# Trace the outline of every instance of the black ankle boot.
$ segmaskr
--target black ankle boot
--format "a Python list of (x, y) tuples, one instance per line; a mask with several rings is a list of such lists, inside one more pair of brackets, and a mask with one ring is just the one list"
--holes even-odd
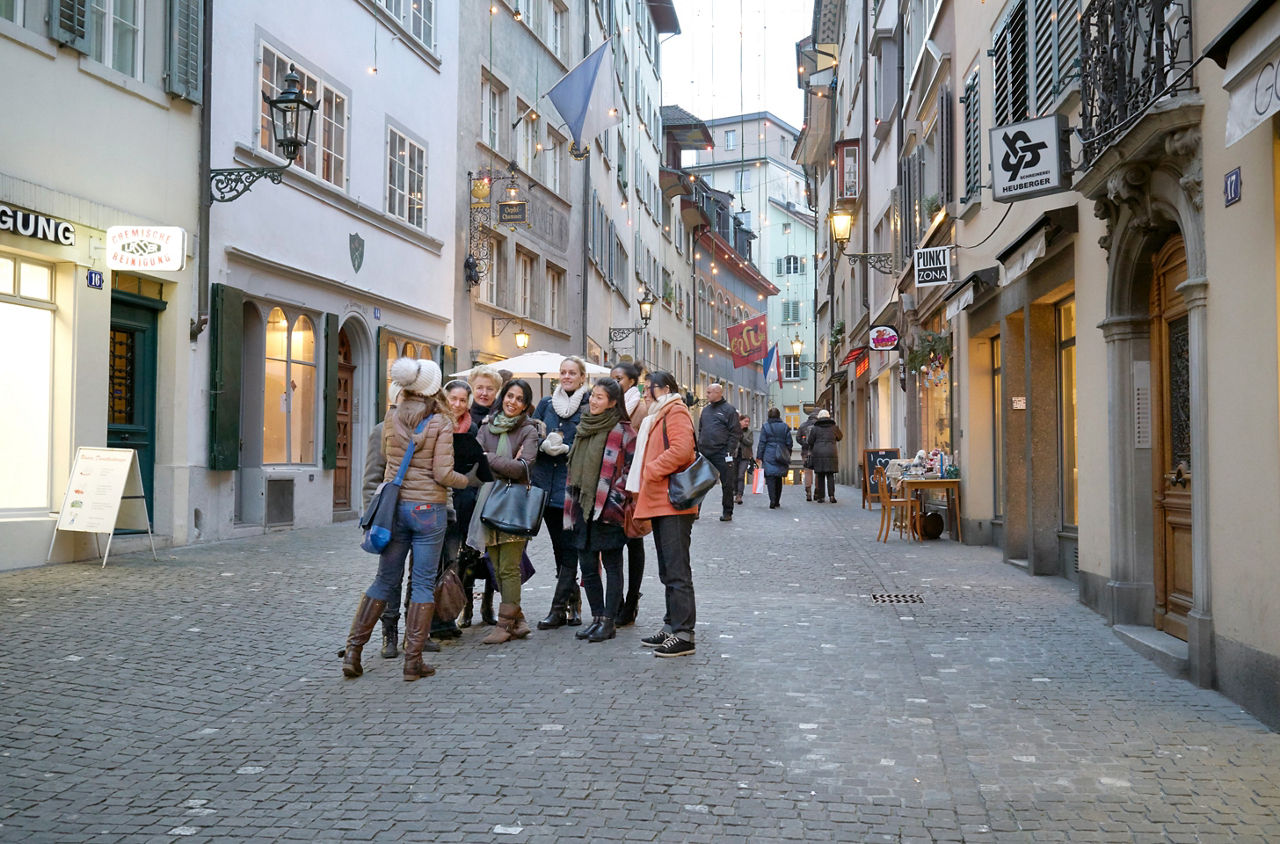
[(564, 608), (560, 608), (553, 606), (547, 616), (536, 625), (539, 630), (555, 629), (566, 625), (566, 612)]
[(636, 592), (627, 595), (615, 620), (616, 627), (624, 627), (629, 626), (635, 623), (638, 613), (638, 599), (642, 597), (642, 593)]
[(459, 627), (464, 629), (472, 626), (474, 607), (474, 601), (472, 592), (466, 589), (466, 602), (458, 624)]
[(582, 624), (581, 605), (581, 596), (580, 593), (576, 596), (571, 598), (567, 610), (567, 617), (565, 623), (569, 626), (578, 626)]
[(589, 642), (596, 643), (615, 638), (616, 634), (615, 624), (612, 618), (605, 617), (595, 625), (593, 625), (592, 631), (587, 638)]
[(481, 619), (483, 624), (489, 626), (494, 626), (497, 622), (494, 613), (493, 598), (494, 600), (494, 590), (492, 586), (486, 586), (481, 605)]
[(577, 639), (582, 640), (586, 640), (593, 636), (601, 627), (604, 623), (605, 619), (601, 616), (595, 616), (591, 624), (578, 631), (574, 634)]
[(393, 659), (399, 656), (397, 645), (399, 638), (397, 621), (392, 621), (384, 620), (382, 624), (382, 647), (379, 655), (386, 659)]

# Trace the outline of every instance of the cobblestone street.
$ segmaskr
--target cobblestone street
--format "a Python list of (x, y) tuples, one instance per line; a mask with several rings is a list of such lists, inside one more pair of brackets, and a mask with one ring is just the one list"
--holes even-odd
[[(114, 557), (104, 571), (91, 562), (0, 573), (0, 698), (0, 841), (287, 839), (486, 841), (957, 841), (1272, 842), (1280, 840), (1280, 738), (1221, 696), (1168, 676), (1120, 642), (1063, 579), (1035, 578), (1002, 563), (996, 550), (947, 542), (874, 541), (880, 513), (858, 508), (858, 490), (842, 488), (839, 505), (808, 504), (790, 487), (776, 512), (754, 495), (729, 524), (706, 515), (693, 528), (699, 650), (691, 658), (660, 660), (638, 642), (661, 623), (662, 599), (651, 542), (639, 623), (601, 645), (576, 641), (568, 627), (492, 648), (477, 644), (487, 629), (476, 625), (432, 659), (437, 675), (410, 685), (370, 642), (363, 679), (344, 681), (336, 654), (373, 567), (352, 523), (212, 545)], [(535, 621), (547, 610), (553, 580), (549, 541), (542, 535), (530, 549), (539, 572), (526, 586), (525, 611)]]

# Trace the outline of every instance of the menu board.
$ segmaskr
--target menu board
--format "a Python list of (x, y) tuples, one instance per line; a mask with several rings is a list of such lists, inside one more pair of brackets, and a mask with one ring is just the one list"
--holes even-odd
[[(126, 495), (127, 486), (130, 499), (141, 498), (143, 491), (141, 487), (140, 472), (136, 467), (136, 450), (129, 448), (96, 448), (82, 447), (77, 450), (57, 524), (57, 530), (78, 532), (111, 533), (115, 530), (122, 500)], [(142, 524), (127, 527), (147, 528), (145, 511)]]
[(891, 460), (899, 458), (900, 452), (898, 448), (883, 448), (881, 449), (864, 449), (863, 456), (863, 507), (878, 500), (879, 494), (879, 487), (873, 476), (874, 471), (877, 466), (887, 468)]

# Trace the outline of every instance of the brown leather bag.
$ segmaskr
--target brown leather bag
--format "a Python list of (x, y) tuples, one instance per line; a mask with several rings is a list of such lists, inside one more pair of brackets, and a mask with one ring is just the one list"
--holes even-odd
[(651, 519), (639, 519), (635, 517), (636, 499), (635, 495), (628, 495), (625, 500), (623, 508), (624, 518), (623, 528), (626, 536), (630, 539), (640, 538), (650, 534), (653, 528)]
[(455, 566), (451, 564), (444, 568), (437, 580), (434, 591), (435, 609), (435, 617), (446, 620), (452, 620), (457, 618), (465, 605), (465, 597), (462, 585)]

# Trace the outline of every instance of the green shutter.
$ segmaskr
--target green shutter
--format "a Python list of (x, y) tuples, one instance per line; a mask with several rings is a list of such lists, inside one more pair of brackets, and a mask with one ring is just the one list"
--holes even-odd
[(375, 381), (375, 421), (380, 422), (384, 420), (386, 407), (386, 376), (388, 364), (386, 355), (387, 331), (385, 327), (379, 326), (377, 332), (377, 350), (376, 354), (377, 366)]
[(165, 84), (167, 92), (185, 100), (198, 104), (202, 102), (202, 41), (204, 5), (202, 0), (168, 0), (168, 40)]
[(322, 469), (335, 469), (337, 464), (338, 410), (339, 328), (337, 315), (325, 313), (324, 318), (324, 380), (323, 401), (324, 423), (322, 458)]
[(48, 17), (50, 38), (61, 44), (68, 46), (86, 55), (90, 49), (87, 17), (89, 4), (89, 0), (50, 0)]
[(243, 292), (235, 288), (215, 283), (212, 287), (211, 307), (209, 462), (210, 470), (234, 470), (239, 468), (243, 339), (244, 326), (243, 309)]
[(445, 345), (441, 345), (439, 353), (440, 365), (445, 377), (457, 371), (458, 371), (457, 356), (457, 351), (456, 347)]

